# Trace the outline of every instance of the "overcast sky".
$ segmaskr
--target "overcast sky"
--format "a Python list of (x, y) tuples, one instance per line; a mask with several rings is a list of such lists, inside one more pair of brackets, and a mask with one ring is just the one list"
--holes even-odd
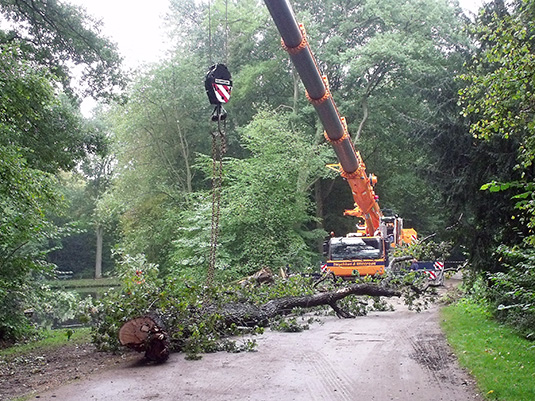
[(143, 63), (157, 61), (164, 56), (167, 49), (167, 39), (163, 25), (163, 18), (168, 8), (169, 0), (64, 0), (72, 4), (83, 6), (94, 18), (103, 22), (102, 33), (118, 45), (121, 54), (125, 60), (125, 66), (133, 68)]
[[(167, 48), (167, 38), (163, 26), (163, 18), (168, 8), (169, 0), (65, 0), (71, 3), (83, 6), (89, 14), (103, 21), (103, 33), (119, 45), (120, 51), (124, 58), (126, 67), (136, 67), (145, 62), (157, 61), (164, 56)], [(483, 0), (460, 0), (460, 3), (465, 10), (475, 12)]]

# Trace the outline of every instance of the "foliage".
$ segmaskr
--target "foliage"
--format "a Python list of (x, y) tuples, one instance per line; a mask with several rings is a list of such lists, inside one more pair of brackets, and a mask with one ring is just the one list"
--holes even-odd
[[(191, 165), (196, 152), (207, 154), (209, 142), (208, 107), (200, 82), (202, 73), (211, 61), (224, 61), (232, 72), (235, 84), (227, 120), (228, 157), (225, 161), (225, 184), (221, 224), (220, 271), (242, 274), (265, 264), (278, 267), (289, 263), (295, 266), (308, 266), (316, 256), (317, 243), (323, 228), (336, 229), (341, 219), (331, 217), (352, 206), (351, 194), (342, 178), (335, 185), (344, 185), (343, 190), (330, 194), (332, 183), (322, 165), (336, 160), (324, 146), (318, 119), (312, 106), (307, 104), (302, 86), (285, 53), (280, 50), (279, 36), (264, 7), (259, 9), (256, 1), (197, 3), (187, 0), (172, 1), (170, 20), (174, 22), (176, 51), (172, 58), (157, 65), (139, 75), (129, 90), (131, 103), (113, 110), (110, 117), (116, 137), (117, 174), (109, 194), (121, 207), (121, 246), (131, 254), (144, 253), (150, 261), (159, 264), (163, 272), (189, 269), (192, 276), (198, 275), (205, 258), (209, 211), (205, 193), (206, 183)], [(330, 81), (333, 94), (350, 122), (352, 132), (357, 136), (362, 122), (362, 141), (358, 143), (371, 170), (383, 176), (378, 189), (383, 203), (406, 217), (407, 225), (423, 226), (427, 231), (444, 226), (440, 197), (448, 188), (428, 185), (436, 169), (430, 169), (430, 142), (438, 132), (447, 136), (448, 128), (444, 122), (458, 119), (457, 111), (450, 106), (455, 95), (453, 76), (459, 66), (466, 43), (459, 10), (439, 0), (430, 4), (413, 1), (405, 3), (401, 15), (390, 12), (397, 5), (387, 0), (380, 2), (347, 1), (343, 3), (308, 1), (299, 5), (297, 16), (306, 23), (310, 43)], [(279, 120), (300, 134), (291, 138), (292, 153), (278, 153), (277, 146), (287, 149), (290, 139), (280, 140), (267, 121), (260, 127), (260, 119)], [(266, 130), (265, 137), (248, 138), (247, 130)], [(365, 102), (370, 117), (365, 119), (360, 113)], [(207, 157), (197, 161), (207, 171)]]
[[(176, 237), (172, 242), (172, 251), (170, 255), (170, 265), (167, 271), (173, 275), (179, 275), (197, 283), (201, 283), (205, 280), (206, 268), (208, 264), (208, 256), (210, 252), (211, 218), (211, 197), (207, 194), (199, 191), (189, 197), (189, 207), (178, 213), (178, 217), (176, 233)], [(227, 260), (224, 255), (224, 251), (220, 249), (220, 265), (226, 267), (224, 274), (224, 279), (237, 278), (234, 271), (229, 271), (230, 267), (224, 262), (221, 263), (221, 260)], [(219, 269), (216, 273), (221, 277), (223, 272)]]
[(131, 254), (144, 253), (151, 262), (159, 264), (164, 270), (168, 268), (171, 260), (172, 241), (177, 238), (176, 230), (181, 228), (182, 213), (187, 210), (192, 212), (195, 203), (190, 199), (191, 193), (206, 186), (192, 167), (196, 152), (208, 152), (210, 141), (209, 114), (208, 105), (204, 106), (205, 94), (199, 83), (201, 68), (195, 58), (183, 53), (140, 74), (129, 89), (130, 101), (125, 105), (117, 105), (106, 116), (114, 136), (113, 152), (116, 158), (115, 173), (108, 191), (102, 196), (99, 208), (103, 211), (110, 211), (118, 218), (121, 237), (120, 246)]
[(535, 246), (535, 186), (534, 182), (516, 181), (503, 182), (493, 181), (480, 186), (482, 191), (487, 191), (493, 194), (504, 192), (509, 195), (512, 192), (517, 193), (510, 198), (515, 202), (514, 207), (517, 212), (512, 213), (511, 220), (517, 220), (523, 229), (518, 231), (519, 236), (523, 239), (523, 243), (528, 246)]
[(417, 260), (423, 261), (432, 260), (430, 261), (438, 260), (445, 261), (450, 255), (453, 244), (447, 241), (436, 242), (431, 240), (428, 237), (428, 240), (422, 240), (414, 242), (406, 246), (395, 248), (393, 255), (395, 257), (410, 256)]
[(80, 95), (104, 98), (116, 97), (118, 91), (124, 87), (125, 80), (119, 67), (121, 62), (116, 46), (100, 35), (100, 23), (86, 13), (84, 9), (63, 2), (38, 0), (1, 0), (0, 5), (0, 12), (4, 20), (8, 21), (7, 27), (0, 31), (0, 45), (8, 44), (20, 47), (22, 58), (44, 67), (57, 77), (67, 93), (73, 94), (75, 90), (71, 82), (75, 66), (81, 69), (81, 80), (87, 85)]
[[(240, 130), (244, 149), (250, 154), (245, 159), (225, 158), (218, 263), (218, 275), (227, 279), (241, 277), (266, 265), (274, 269), (290, 265), (301, 269), (311, 265), (316, 254), (310, 251), (324, 235), (322, 231), (314, 229), (315, 221), (309, 196), (314, 181), (329, 171), (323, 168), (330, 151), (323, 146), (312, 146), (296, 127), (291, 124), (291, 116), (266, 111), (259, 114), (252, 123)], [(186, 207), (183, 211), (173, 212), (176, 229), (170, 263), (165, 270), (184, 275), (187, 270), (189, 277), (196, 280), (204, 276), (204, 270), (198, 270), (205, 265), (208, 253), (210, 229), (210, 197), (201, 191), (188, 196)], [(211, 160), (204, 156), (199, 156), (196, 167), (209, 175)]]
[(535, 340), (535, 252), (531, 249), (521, 248), (517, 249), (503, 246), (496, 251), (505, 270), (489, 275), (488, 279), (490, 284), (486, 292), (488, 298), (491, 304), (493, 314), (500, 320), (509, 324), (531, 340)]
[(491, 400), (499, 400), (518, 401), (530, 399), (535, 391), (534, 381), (532, 379), (535, 374), (535, 360), (533, 354), (533, 343), (519, 337), (514, 328), (509, 328), (491, 320), (487, 305), (471, 300), (465, 300), (457, 304), (442, 309), (441, 325), (446, 334), (448, 341), (452, 346), (459, 361), (474, 377), (485, 398)]
[(158, 296), (158, 289), (162, 282), (158, 277), (158, 269), (156, 265), (147, 262), (143, 255), (131, 256), (118, 253), (119, 260), (116, 266), (117, 274), (121, 281), (120, 290), (111, 289), (102, 299), (93, 300), (89, 297), (82, 302), (82, 320), (86, 319), (91, 321), (94, 326), (92, 333), (93, 342), (101, 349), (116, 349), (118, 345), (117, 334), (120, 327), (129, 317), (133, 317), (147, 313), (154, 306)]
[(201, 309), (206, 302), (222, 303), (231, 300), (237, 300), (241, 295), (223, 286), (206, 290), (200, 285), (187, 281), (187, 277), (179, 276), (162, 279), (158, 278), (158, 266), (148, 263), (143, 255), (131, 256), (123, 255), (117, 266), (118, 273), (122, 280), (120, 288), (107, 294), (101, 299), (94, 301), (86, 301), (86, 318), (91, 320), (93, 327), (92, 334), (94, 343), (101, 349), (115, 349), (119, 346), (117, 335), (120, 326), (131, 318), (157, 312), (169, 331), (172, 347), (175, 351), (182, 350), (193, 357), (200, 352), (207, 352), (225, 349), (234, 349), (230, 343), (221, 342), (222, 338), (237, 333), (235, 327), (225, 329), (221, 327), (221, 316), (214, 314), (202, 314)]
[(481, 189), (488, 189), (493, 193), (510, 188), (520, 188), (520, 193), (515, 194), (516, 208), (522, 211), (522, 224), (528, 228), (528, 242), (533, 242), (531, 230), (534, 210), (532, 206), (533, 190), (531, 183), (533, 176), (531, 168), (534, 154), (534, 133), (532, 96), (533, 88), (533, 78), (535, 62), (532, 37), (535, 32), (533, 21), (535, 3), (529, 0), (516, 3), (509, 9), (501, 7), (496, 3), (492, 9), (489, 5), (480, 16), (479, 24), (474, 28), (475, 33), (482, 44), (480, 53), (470, 63), (466, 74), (460, 76), (469, 83), (460, 93), (464, 108), (463, 113), (474, 118), (474, 122), (471, 126), (471, 131), (474, 136), (487, 142), (496, 138), (502, 138), (510, 142), (514, 148), (518, 164), (514, 168), (518, 172), (507, 180), (495, 178), (491, 184), (484, 185)]
[(0, 94), (0, 145), (15, 145), (20, 153), (24, 156), (31, 167), (54, 173), (61, 169), (70, 170), (88, 153), (95, 153), (102, 149), (101, 138), (83, 123), (80, 115), (64, 97), (56, 95), (54, 77), (43, 68), (36, 68), (29, 62), (21, 60), (20, 48), (0, 45), (0, 86), (2, 90)]
[[(534, 32), (533, 13), (534, 1), (527, 0), (518, 2), (519, 6), (510, 13), (499, 13), (488, 9), (484, 10), (476, 32), (483, 45), (483, 52), (474, 58), (467, 73), (460, 77), (471, 84), (461, 92), (461, 98), (465, 103), (464, 114), (477, 114), (478, 119), (471, 127), (472, 133), (478, 137), (484, 139), (497, 135), (507, 138), (513, 136), (533, 135), (533, 111), (531, 98), (535, 60), (531, 38)], [(533, 156), (530, 149), (528, 137), (522, 147), (524, 151), (520, 155), (522, 161), (529, 164)], [(483, 20), (487, 13), (491, 13), (487, 22)]]
[(43, 241), (52, 236), (58, 235), (57, 230), (44, 216), (46, 211), (58, 206), (59, 199), (54, 190), (54, 180), (50, 175), (28, 167), (25, 161), (14, 149), (0, 146), (0, 217), (0, 339), (15, 339), (30, 331), (29, 321), (23, 312), (32, 306), (35, 299), (33, 278), (51, 272), (52, 267), (46, 263)]
[(222, 246), (229, 257), (231, 266), (238, 266), (244, 269), (244, 274), (264, 266), (268, 266), (275, 269), (290, 265), (301, 268), (312, 265), (314, 254), (310, 252), (311, 246), (326, 236), (323, 230), (314, 229), (315, 220), (309, 193), (315, 181), (328, 173), (324, 166), (330, 155), (330, 149), (308, 142), (299, 127), (292, 125), (290, 115), (263, 111), (258, 114), (248, 126), (241, 130), (242, 145), (250, 155), (247, 159), (226, 159), (221, 226)]
[[(354, 138), (360, 138), (357, 144), (370, 171), (379, 176), (378, 192), (381, 197), (381, 204), (404, 216), (408, 224), (428, 234), (443, 226), (449, 210), (442, 207), (442, 195), (448, 196), (449, 184), (434, 180), (435, 173), (442, 173), (435, 165), (436, 157), (444, 157), (444, 148), (438, 149), (433, 144), (438, 135), (448, 136), (451, 124), (460, 119), (455, 104), (457, 87), (453, 78), (461, 66), (468, 42), (462, 27), (464, 21), (460, 10), (443, 1), (408, 1), (401, 6), (395, 1), (311, 1), (301, 1), (295, 8), (298, 20), (304, 22), (311, 47), (317, 57), (321, 71), (328, 76), (331, 90), (342, 115), (346, 115)], [(225, 61), (232, 72), (235, 83), (232, 99), (228, 106), (230, 125), (245, 126), (260, 109), (267, 108), (292, 110), (305, 131), (317, 144), (322, 141), (322, 128), (313, 107), (307, 103), (302, 86), (285, 53), (279, 47), (279, 36), (264, 7), (259, 7), (255, 0), (234, 2), (214, 1), (209, 9), (206, 4), (196, 6), (190, 1), (175, 0), (173, 4), (173, 18), (184, 22), (175, 26), (179, 49), (187, 48), (204, 60)], [(344, 232), (350, 223), (338, 217), (344, 209), (352, 207), (353, 200), (345, 182), (339, 179), (334, 186), (330, 180), (315, 183), (316, 216), (322, 218), (328, 231)]]
[(484, 191), (487, 199), (494, 201), (493, 208), (496, 212), (486, 217), (493, 227), (489, 234), (495, 234), (487, 244), (487, 259), (485, 269), (490, 273), (486, 276), (488, 288), (483, 292), (491, 302), (492, 311), (500, 320), (510, 323), (526, 335), (533, 335), (533, 323), (532, 293), (535, 287), (532, 271), (533, 260), (531, 247), (535, 242), (533, 228), (535, 224), (533, 201), (534, 197), (533, 172), (534, 144), (533, 103), (532, 99), (535, 59), (532, 39), (535, 32), (533, 20), (535, 3), (529, 0), (512, 3), (509, 7), (498, 1), (488, 4), (481, 13), (472, 33), (480, 43), (479, 51), (468, 65), (466, 73), (461, 76), (468, 84), (460, 93), (464, 116), (472, 118), (471, 133), (481, 144), (497, 143), (508, 150), (508, 164), (497, 159), (501, 169), (510, 173), (497, 173), (480, 184), (480, 190)]
[(74, 319), (78, 310), (79, 301), (79, 297), (77, 293), (69, 291), (53, 290), (46, 284), (40, 282), (37, 288), (32, 289), (34, 301), (32, 305), (32, 323), (41, 330), (45, 329), (49, 330), (56, 327), (60, 327), (62, 323), (69, 321)]
[[(56, 240), (72, 231), (68, 227), (59, 229), (52, 224), (50, 214), (59, 212), (62, 198), (56, 181), (51, 174), (71, 170), (89, 153), (98, 153), (102, 148), (101, 136), (85, 124), (69, 91), (69, 64), (86, 64), (92, 94), (103, 93), (116, 83), (118, 59), (112, 47), (87, 26), (75, 9), (62, 3), (38, 1), (32, 2), (14, 0), (0, 2), (0, 9), (5, 27), (11, 25), (8, 31), (0, 30), (0, 272), (0, 339), (19, 339), (32, 330), (24, 311), (38, 310), (45, 300), (59, 300), (37, 281), (52, 273), (54, 267), (47, 262), (45, 256), (49, 240)], [(107, 81), (105, 73), (109, 73), (112, 81)]]
[[(241, 328), (233, 324), (227, 326), (222, 310), (242, 306), (253, 305), (260, 306), (271, 300), (285, 297), (309, 295), (315, 293), (313, 279), (302, 275), (295, 275), (285, 279), (275, 277), (274, 282), (266, 285), (242, 284), (235, 282), (225, 282), (209, 288), (189, 280), (187, 275), (168, 276), (162, 279), (158, 277), (158, 267), (148, 262), (142, 254), (134, 257), (123, 254), (117, 266), (118, 274), (121, 278), (120, 288), (110, 292), (100, 299), (85, 301), (85, 318), (92, 322), (92, 335), (94, 343), (101, 349), (117, 349), (119, 345), (117, 337), (118, 331), (125, 322), (138, 316), (155, 315), (162, 321), (170, 337), (171, 350), (185, 352), (188, 359), (197, 359), (200, 353), (224, 350), (232, 352), (252, 349), (255, 343), (250, 334), (263, 333), (263, 325), (285, 331), (301, 331), (318, 319), (313, 315), (304, 315), (305, 310), (297, 310), (289, 316), (275, 318), (270, 322), (258, 322), (262, 327)], [(372, 308), (385, 310), (384, 303), (368, 297), (349, 297), (342, 303), (346, 311), (356, 314), (362, 314)], [(335, 290), (344, 284), (331, 282), (323, 285), (325, 290)], [(241, 344), (228, 336), (246, 335)], [(326, 313), (323, 307), (315, 310), (316, 314)]]
[(270, 325), (270, 329), (276, 331), (291, 333), (301, 332), (310, 328), (310, 324), (314, 322), (314, 318), (308, 317), (310, 318), (292, 316), (288, 318), (283, 317), (279, 317), (273, 320), (273, 321)]
[(435, 179), (437, 158), (444, 157), (445, 148), (438, 148), (435, 143), (437, 137), (450, 134), (448, 125), (459, 119), (453, 106), (455, 102), (455, 88), (454, 77), (461, 65), (468, 41), (462, 30), (463, 20), (459, 10), (442, 1), (421, 2), (409, 1), (402, 4), (394, 1), (348, 1), (338, 5), (335, 1), (324, 2), (310, 1), (304, 15), (317, 23), (307, 30), (323, 70), (327, 73), (333, 93), (342, 112), (347, 118), (354, 141), (361, 152), (369, 170), (379, 177), (376, 191), (380, 197), (380, 204), (404, 217), (406, 224), (423, 233), (435, 232), (442, 227), (449, 211), (443, 208), (442, 198), (448, 195), (449, 186)]
[[(68, 209), (58, 216), (53, 216), (54, 222), (60, 226), (75, 226), (78, 230), (66, 238), (62, 238), (56, 249), (49, 255), (49, 260), (58, 266), (58, 270), (70, 272), (78, 278), (83, 277), (101, 278), (102, 271), (108, 273), (112, 270), (111, 249), (117, 239), (115, 234), (118, 220), (117, 214), (112, 209), (109, 204), (104, 204), (103, 198), (106, 190), (110, 185), (114, 160), (113, 155), (109, 153), (109, 129), (103, 121), (98, 117), (87, 121), (87, 125), (102, 139), (102, 150), (99, 154), (89, 155), (79, 164), (76, 172), (61, 172), (59, 175), (61, 191), (68, 205)], [(97, 255), (97, 249), (101, 249), (102, 255)]]

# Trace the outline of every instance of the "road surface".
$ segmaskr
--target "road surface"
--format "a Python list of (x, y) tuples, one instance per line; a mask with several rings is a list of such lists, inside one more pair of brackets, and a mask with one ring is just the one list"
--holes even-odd
[(162, 365), (150, 366), (132, 362), (36, 396), (41, 400), (107, 400), (196, 400), (225, 401), (229, 400), (274, 401), (301, 401), (321, 400), (326, 401), (365, 400), (458, 401), (481, 400), (471, 378), (459, 367), (440, 330), (438, 306), (419, 313), (409, 311), (394, 298), (395, 312), (372, 312), (368, 316), (351, 319), (339, 319), (335, 317), (323, 317), (323, 324), (313, 323), (309, 330), (299, 333), (283, 333), (268, 331), (257, 338), (257, 351), (233, 354), (223, 352), (205, 355), (198, 361), (186, 361), (183, 354), (172, 354), (168, 362)]

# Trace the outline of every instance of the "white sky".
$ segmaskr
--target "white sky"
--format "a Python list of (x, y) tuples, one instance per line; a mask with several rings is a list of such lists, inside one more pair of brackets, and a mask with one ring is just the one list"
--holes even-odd
[(119, 50), (124, 59), (125, 67), (134, 69), (144, 63), (157, 61), (163, 57), (168, 47), (168, 40), (164, 28), (163, 18), (168, 9), (170, 0), (63, 0), (69, 3), (84, 7), (91, 16), (103, 22), (102, 31), (103, 35), (109, 38), (119, 46)]
[(474, 13), (474, 15), (478, 11), (480, 6), (491, 0), (459, 0), (459, 2), (464, 11)]

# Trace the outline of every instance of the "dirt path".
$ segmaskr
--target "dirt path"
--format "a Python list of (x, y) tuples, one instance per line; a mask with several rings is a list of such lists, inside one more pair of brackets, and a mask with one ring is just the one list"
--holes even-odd
[(402, 305), (396, 304), (396, 312), (374, 312), (365, 317), (350, 319), (324, 318), (323, 324), (313, 324), (309, 330), (299, 333), (281, 333), (268, 331), (257, 339), (257, 352), (236, 354), (222, 353), (204, 355), (200, 361), (186, 361), (183, 354), (173, 354), (166, 364), (158, 366), (146, 366), (130, 362), (117, 368), (36, 396), (41, 400), (196, 400), (249, 400), (253, 401), (322, 400), (412, 400), (445, 400), (452, 401), (481, 400), (471, 379), (458, 366), (440, 331), (437, 305), (421, 313), (410, 312)]

